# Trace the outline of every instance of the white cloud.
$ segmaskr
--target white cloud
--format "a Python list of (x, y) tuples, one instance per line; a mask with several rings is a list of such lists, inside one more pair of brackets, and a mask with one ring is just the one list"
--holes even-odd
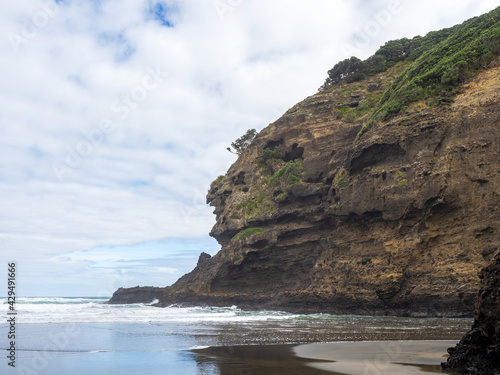
[[(45, 8), (36, 0), (5, 4), (0, 17), (0, 67), (1, 134), (0, 217), (2, 259), (23, 259), (27, 294), (42, 293), (37, 285), (49, 284), (56, 290), (53, 270), (62, 269), (57, 277), (68, 285), (61, 293), (93, 294), (106, 277), (119, 277), (121, 264), (100, 274), (96, 271), (113, 252), (113, 248), (169, 238), (205, 238), (215, 220), (211, 208), (204, 204), (206, 191), (211, 181), (226, 171), (235, 158), (224, 149), (249, 128), (262, 129), (295, 103), (314, 93), (324, 80), (328, 69), (344, 57), (341, 44), (352, 44), (380, 12), (386, 12), (394, 1), (336, 0), (293, 1), (263, 0), (241, 1), (238, 6), (229, 6), (220, 18), (214, 7), (215, 1), (161, 1), (161, 9), (154, 0), (60, 1), (56, 7), (51, 0), (41, 0), (52, 7)], [(358, 51), (360, 57), (367, 57), (386, 41), (404, 36), (408, 37), (455, 24), (494, 8), (498, 4), (490, 0), (451, 2), (422, 1), (412, 2), (400, 0), (400, 8)], [(59, 181), (53, 169), (54, 162), (66, 164), (68, 155), (88, 140), (83, 132), (96, 132), (104, 118), (111, 120), (116, 128), (106, 135)], [(163, 264), (146, 272), (128, 270), (131, 285), (162, 281), (165, 275), (185, 268)], [(148, 77), (152, 69), (167, 73), (157, 82)], [(133, 250), (122, 248), (124, 262), (133, 261)], [(70, 280), (76, 277), (94, 281), (80, 286)], [(218, 251), (212, 241), (208, 249), (204, 245), (192, 250)], [(166, 256), (175, 250), (176, 245), (171, 244), (162, 249)], [(121, 107), (125, 102), (131, 113), (116, 110), (117, 101)], [(163, 19), (156, 18), (151, 10), (161, 10)], [(194, 251), (190, 256), (189, 265), (195, 264)], [(97, 248), (101, 257), (87, 251)], [(145, 94), (144, 100), (137, 100), (137, 94)], [(70, 255), (80, 251), (78, 259)]]

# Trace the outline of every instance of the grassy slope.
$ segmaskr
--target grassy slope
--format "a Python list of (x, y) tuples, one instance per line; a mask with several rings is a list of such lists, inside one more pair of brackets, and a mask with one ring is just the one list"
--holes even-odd
[(324, 90), (346, 82), (354, 82), (387, 70), (399, 62), (406, 62), (408, 66), (385, 92), (366, 120), (358, 138), (379, 121), (387, 121), (406, 109), (408, 105), (421, 100), (425, 100), (432, 105), (448, 104), (459, 90), (461, 84), (473, 76), (478, 70), (492, 62), (500, 52), (500, 6), (493, 11), (450, 28), (432, 32), (423, 37), (418, 36), (412, 39), (402, 39), (388, 42), (371, 57), (364, 61), (355, 58), (347, 59), (337, 64), (328, 72), (329, 76), (320, 90)]

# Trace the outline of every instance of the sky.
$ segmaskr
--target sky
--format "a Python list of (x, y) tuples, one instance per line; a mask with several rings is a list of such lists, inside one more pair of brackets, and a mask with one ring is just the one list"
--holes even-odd
[(496, 8), (498, 0), (419, 0), (182, 0), (25, 0), (1, 4), (0, 21), (0, 285), (5, 296), (7, 288), (7, 262), (16, 261), (17, 296), (110, 296), (119, 286), (170, 285), (195, 266), (200, 252), (217, 253), (221, 248), (208, 234), (215, 221), (212, 208), (204, 203), (208, 186), (218, 176), (224, 174), (237, 157), (225, 149), (248, 129), (263, 129), (296, 103), (317, 92), (332, 65), (353, 55), (366, 59), (388, 40), (411, 37), (456, 24)]

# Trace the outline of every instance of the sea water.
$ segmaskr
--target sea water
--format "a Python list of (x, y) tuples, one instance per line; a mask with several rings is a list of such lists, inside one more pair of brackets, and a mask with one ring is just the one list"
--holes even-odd
[[(15, 368), (9, 366), (8, 307), (6, 299), (0, 307), (0, 345), (4, 354), (0, 358), (0, 374), (61, 375), (155, 374), (213, 374), (232, 373), (230, 368), (238, 364), (230, 360), (222, 365), (219, 360), (204, 358), (191, 350), (198, 348), (219, 346), (231, 348), (243, 345), (276, 345), (318, 342), (379, 340), (454, 340), (460, 338), (471, 325), (470, 319), (428, 319), (381, 317), (339, 316), (323, 314), (305, 315), (271, 311), (243, 311), (236, 306), (220, 307), (177, 307), (159, 308), (146, 304), (112, 305), (105, 304), (106, 298), (22, 298), (17, 301), (15, 352)], [(250, 368), (245, 374), (253, 373)]]

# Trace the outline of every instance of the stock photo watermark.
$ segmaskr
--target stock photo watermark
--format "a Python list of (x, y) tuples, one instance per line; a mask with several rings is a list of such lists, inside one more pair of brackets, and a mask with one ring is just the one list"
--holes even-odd
[(79, 329), (76, 325), (67, 325), (62, 332), (52, 333), (48, 335), (49, 342), (44, 345), (41, 351), (37, 351), (31, 359), (30, 363), (22, 364), (18, 366), (18, 374), (25, 375), (38, 375), (48, 367), (49, 361), (55, 358), (58, 352), (64, 351), (69, 345), (72, 339), (76, 337), (81, 333)]
[(7, 318), (7, 322), (9, 329), (7, 335), (7, 342), (9, 346), (7, 351), (8, 364), (11, 367), (16, 367), (16, 319), (17, 315), (16, 304), (16, 284), (17, 266), (17, 262), (12, 261), (8, 263), (7, 272), (8, 277), (7, 284), (8, 307)]
[(40, 31), (45, 28), (54, 17), (59, 13), (60, 7), (54, 0), (40, 0), (38, 3), (38, 10), (33, 13), (31, 17), (23, 19), (23, 25), (20, 25), (18, 30), (9, 32), (7, 37), (10, 44), (15, 53), (20, 53), (22, 45), (27, 45), (32, 39), (39, 35)]
[(65, 174), (70, 173), (81, 165), (84, 159), (88, 157), (104, 140), (106, 136), (114, 132), (118, 125), (119, 121), (125, 120), (133, 110), (137, 109), (139, 105), (147, 99), (149, 93), (157, 89), (169, 75), (167, 72), (162, 71), (157, 65), (154, 69), (150, 67), (146, 68), (147, 73), (143, 78), (140, 83), (135, 86), (121, 99), (116, 100), (111, 104), (110, 110), (115, 116), (102, 118), (97, 126), (89, 130), (82, 130), (83, 139), (73, 147), (69, 145), (65, 147), (66, 155), (64, 161), (53, 161), (52, 168), (57, 179), (62, 183)]
[(214, 0), (212, 3), (214, 10), (221, 21), (225, 21), (226, 14), (229, 13), (233, 13), (237, 7), (241, 6), (244, 1), (245, 0)]
[[(184, 222), (188, 225), (192, 225), (200, 216), (207, 211), (207, 194), (211, 189), (211, 184), (206, 184), (201, 188), (197, 187), (193, 187), (189, 195), (191, 198), (191, 204), (187, 204), (180, 207), (178, 209), (179, 216), (183, 218)], [(225, 168), (220, 169), (218, 175), (225, 176), (227, 172), (235, 161), (231, 161), (226, 164)]]
[[(381, 342), (379, 345), (383, 352), (378, 354), (373, 361), (365, 360), (364, 363), (365, 365), (364, 370), (364, 375), (381, 375), (399, 358), (402, 353), (402, 348), (410, 343), (409, 342), (403, 341), (394, 341), (390, 342)], [(406, 374), (410, 374), (414, 371), (408, 370), (412, 372), (405, 372)]]
[(18, 272), (19, 272), (18, 263), (14, 261), (10, 261), (7, 265), (7, 274), (8, 278), (7, 283), (8, 292), (7, 293), (8, 299), (7, 304), (8, 308), (7, 317), (8, 330), (7, 337), (7, 342), (8, 346), (7, 353), (8, 367), (16, 368), (18, 374), (27, 375), (37, 375), (46, 368), (50, 359), (54, 358), (54, 352), (62, 350), (67, 347), (71, 338), (79, 334), (75, 326), (66, 326), (64, 332), (58, 333), (50, 333), (48, 336), (50, 343), (45, 345), (42, 352), (36, 352), (30, 363), (30, 367), (25, 364), (16, 364), (17, 358), (17, 344), (19, 341), (17, 330), (17, 321), (18, 311), (16, 306), (17, 302), (17, 298)]
[(362, 28), (358, 28), (353, 36), (351, 43), (341, 43), (340, 47), (343, 54), (346, 58), (359, 55), (361, 51), (371, 45), (375, 39), (380, 35), (384, 28), (388, 27), (396, 16), (403, 12), (401, 0), (391, 0), (385, 9), (381, 10), (374, 14), (371, 18)]
[[(78, 323), (65, 324), (63, 329), (57, 332), (51, 332), (45, 337), (46, 341), (39, 351), (34, 351), (33, 357), (23, 360), (21, 364), (16, 364), (16, 332), (15, 319), (17, 315), (17, 311), (14, 298), (16, 297), (15, 289), (11, 292), (11, 281), (15, 282), (17, 278), (18, 268), (17, 262), (8, 262), (9, 311), (8, 317), (14, 316), (14, 319), (8, 321), (11, 327), (8, 336), (9, 342), (8, 355), (7, 357), (9, 361), (8, 365), (16, 368), (18, 374), (23, 375), (39, 375), (44, 373), (49, 366), (51, 360), (59, 356), (61, 352), (67, 352), (70, 347), (71, 343), (81, 335), (81, 329)], [(97, 295), (107, 297), (119, 286), (124, 284), (125, 278), (121, 275), (115, 275), (108, 283)]]

